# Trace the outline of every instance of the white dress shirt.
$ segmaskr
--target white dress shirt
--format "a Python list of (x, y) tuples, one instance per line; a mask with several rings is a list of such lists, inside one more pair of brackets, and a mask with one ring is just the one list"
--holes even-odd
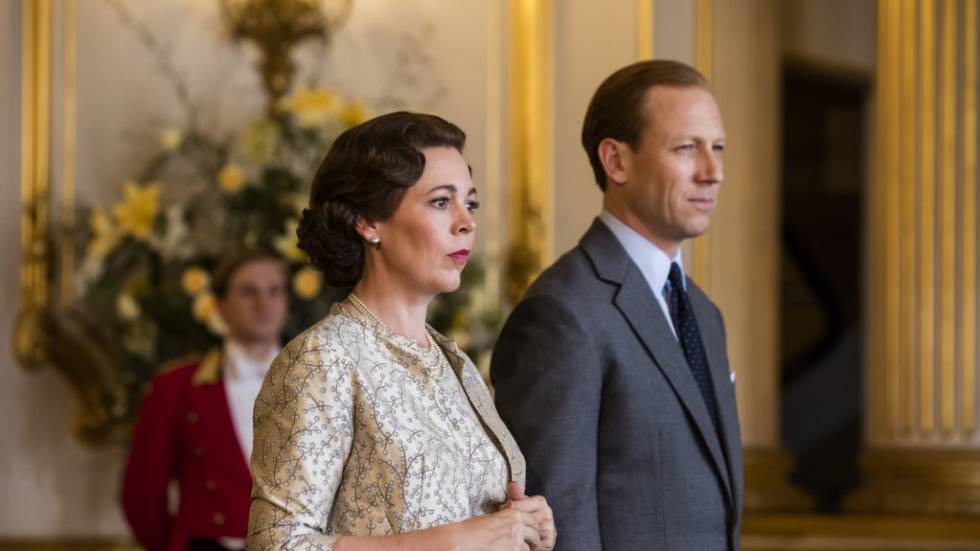
[(658, 303), (670, 328), (676, 339), (676, 333), (663, 292), (664, 287), (668, 280), (671, 263), (677, 263), (681, 271), (683, 285), (686, 290), (686, 284), (680, 248), (672, 259), (665, 252), (621, 221), (604, 208), (598, 217), (612, 232), (642, 273)]
[(225, 340), (224, 349), (225, 358), (223, 379), (233, 425), (247, 463), (251, 455), (253, 444), (253, 407), (265, 376), (273, 360), (280, 350), (278, 346), (272, 347), (266, 354), (259, 358), (250, 357), (243, 346), (229, 338)]

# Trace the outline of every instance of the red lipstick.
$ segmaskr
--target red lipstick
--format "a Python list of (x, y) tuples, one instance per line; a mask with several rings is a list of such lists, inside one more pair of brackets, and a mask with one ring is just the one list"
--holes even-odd
[(466, 262), (469, 256), (470, 252), (468, 249), (460, 249), (449, 254), (448, 256), (454, 260), (458, 262)]

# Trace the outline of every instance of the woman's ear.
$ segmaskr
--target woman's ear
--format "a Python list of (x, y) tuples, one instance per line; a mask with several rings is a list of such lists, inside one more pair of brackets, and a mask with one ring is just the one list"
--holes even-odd
[(373, 246), (377, 247), (380, 243), (380, 237), (378, 229), (378, 223), (366, 220), (364, 217), (358, 216), (355, 225), (355, 229), (364, 241)]
[(606, 175), (607, 183), (620, 184), (626, 183), (629, 162), (628, 155), (626, 151), (630, 145), (611, 138), (605, 138), (598, 144), (598, 157), (603, 166)]

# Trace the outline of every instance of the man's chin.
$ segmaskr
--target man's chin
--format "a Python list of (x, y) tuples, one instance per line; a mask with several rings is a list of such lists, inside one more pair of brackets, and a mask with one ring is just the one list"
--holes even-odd
[(710, 220), (705, 220), (705, 221), (692, 224), (686, 228), (686, 239), (690, 239), (698, 237), (707, 233), (710, 228)]

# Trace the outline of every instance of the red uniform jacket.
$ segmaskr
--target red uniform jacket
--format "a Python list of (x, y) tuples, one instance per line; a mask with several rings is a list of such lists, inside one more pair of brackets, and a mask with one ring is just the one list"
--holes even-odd
[[(155, 377), (142, 405), (135, 427), (123, 484), (123, 506), (126, 517), (139, 543), (149, 551), (185, 551), (189, 540), (197, 538), (245, 537), (250, 503), (251, 481), (250, 471), (235, 432), (222, 379), (222, 360), (220, 352), (212, 351), (202, 359), (176, 362)], [(179, 507), (175, 517), (168, 512), (168, 484), (175, 479), (179, 486)]]

